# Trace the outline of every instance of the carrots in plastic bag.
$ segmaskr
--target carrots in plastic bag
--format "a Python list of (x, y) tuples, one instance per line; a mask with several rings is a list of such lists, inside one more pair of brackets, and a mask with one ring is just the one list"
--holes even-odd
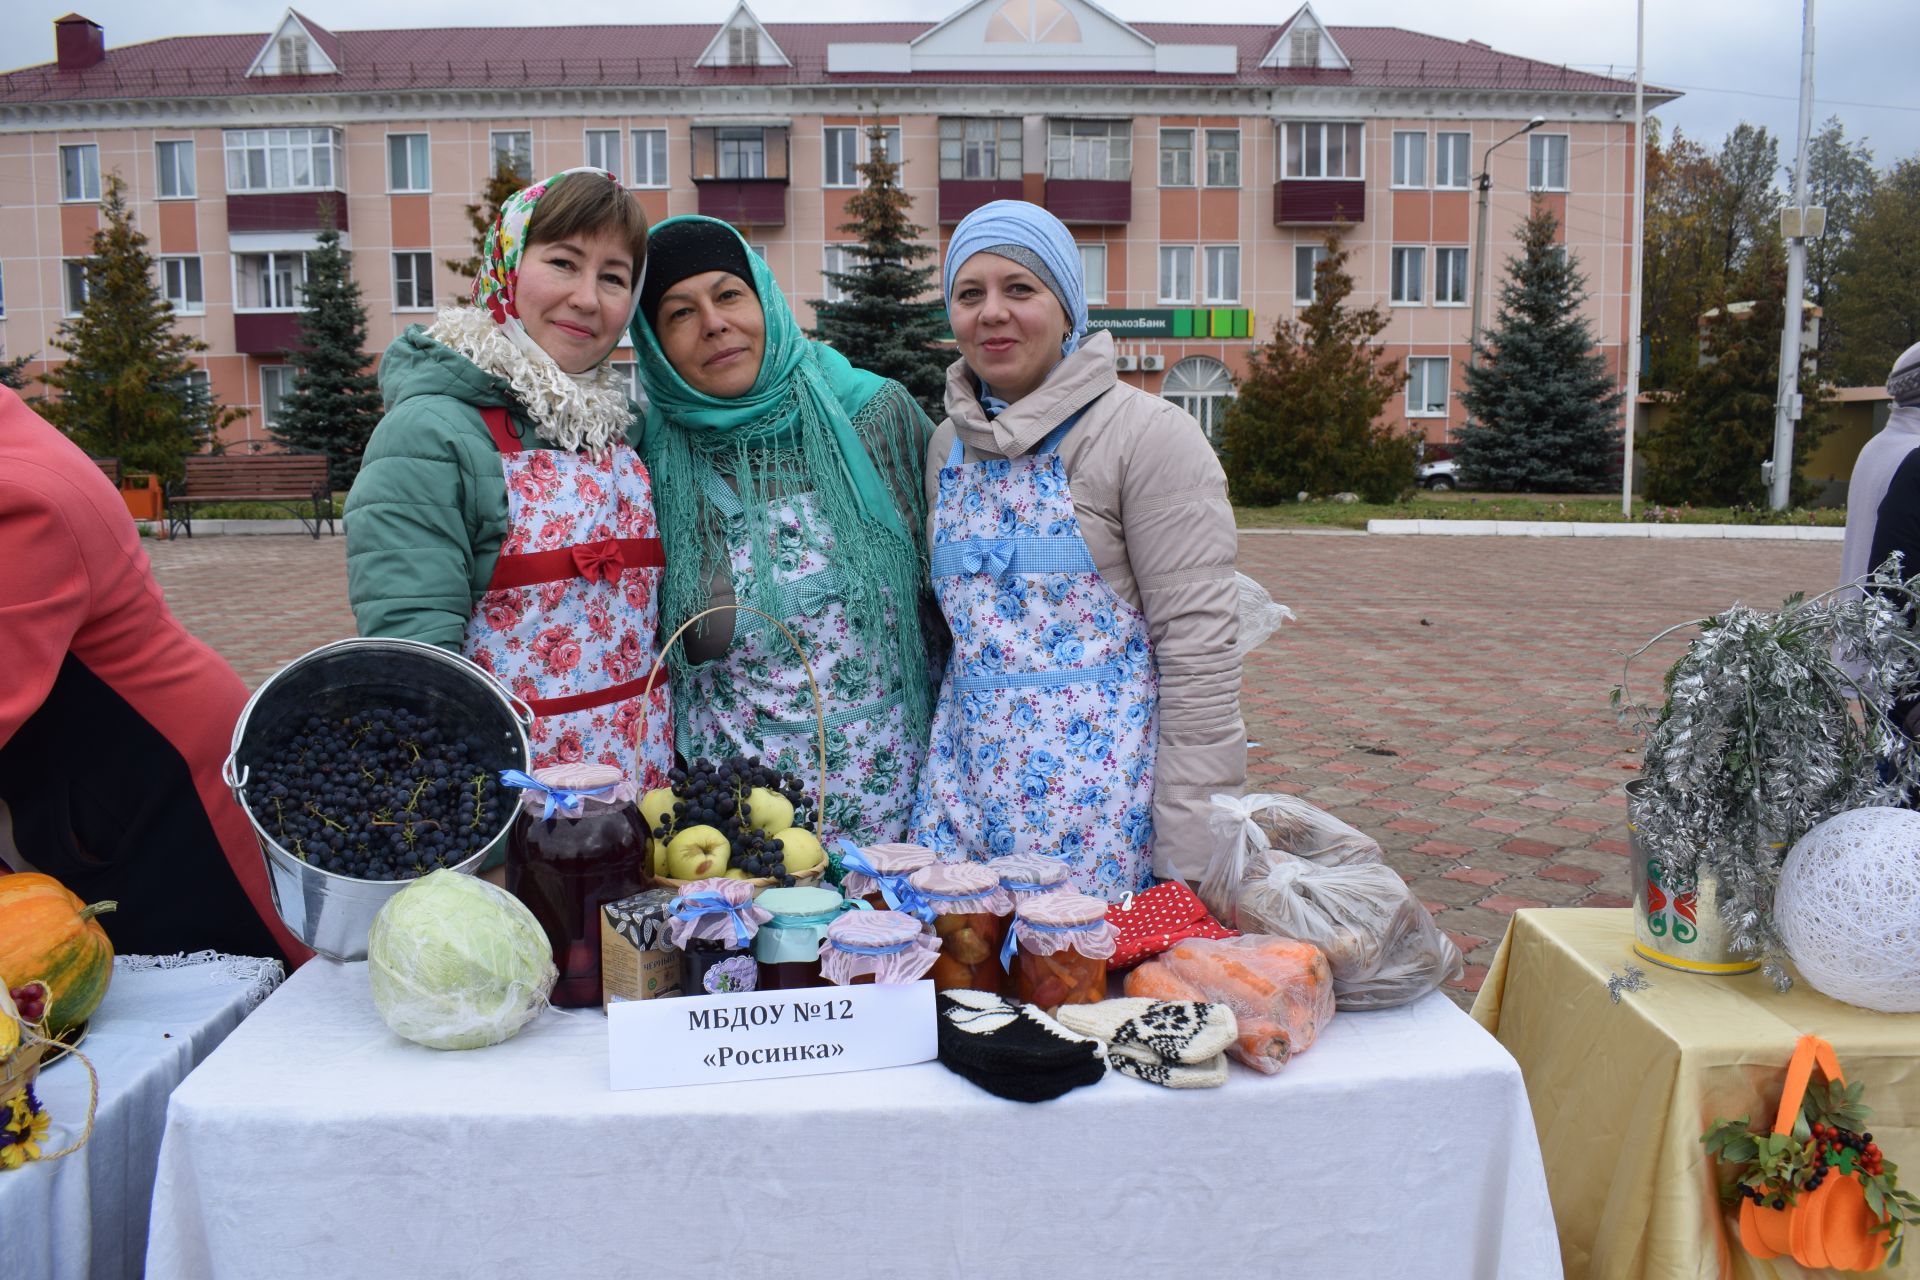
[(1228, 1052), (1248, 1066), (1267, 1074), (1277, 1073), (1293, 1055), (1308, 1049), (1335, 1012), (1331, 973), (1324, 955), (1313, 944), (1256, 934), (1230, 939), (1189, 939), (1127, 974), (1125, 994), (1164, 1000), (1201, 1000), (1228, 1004), (1239, 1022), (1240, 1035)]

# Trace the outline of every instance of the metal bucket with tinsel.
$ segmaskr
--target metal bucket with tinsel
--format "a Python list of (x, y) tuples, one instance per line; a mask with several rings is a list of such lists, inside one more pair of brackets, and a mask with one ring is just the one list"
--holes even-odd
[(1675, 884), (1646, 846), (1637, 821), (1637, 811), (1650, 786), (1643, 778), (1626, 783), (1635, 936), (1634, 951), (1645, 960), (1673, 969), (1696, 974), (1730, 976), (1752, 973), (1761, 966), (1758, 958), (1743, 956), (1731, 949), (1732, 932), (1720, 912), (1720, 885), (1714, 874), (1702, 868), (1692, 884)]

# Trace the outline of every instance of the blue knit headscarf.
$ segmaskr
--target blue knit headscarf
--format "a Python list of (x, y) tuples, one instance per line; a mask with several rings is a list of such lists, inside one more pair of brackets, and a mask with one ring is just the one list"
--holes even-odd
[(967, 215), (957, 226), (950, 241), (944, 264), (943, 294), (950, 309), (955, 278), (962, 265), (975, 254), (1007, 245), (1034, 255), (1045, 268), (1044, 281), (1058, 297), (1069, 320), (1071, 331), (1061, 347), (1063, 356), (1075, 350), (1087, 331), (1088, 313), (1080, 254), (1070, 232), (1055, 216), (1039, 206), (1024, 201), (1004, 200), (987, 203)]

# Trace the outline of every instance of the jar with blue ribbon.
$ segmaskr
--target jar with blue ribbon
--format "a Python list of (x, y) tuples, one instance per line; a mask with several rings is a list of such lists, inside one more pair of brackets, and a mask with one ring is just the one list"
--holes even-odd
[(931, 864), (936, 856), (933, 850), (915, 844), (887, 843), (858, 847), (843, 839), (840, 843), (840, 862), (845, 874), (843, 890), (849, 898), (863, 898), (876, 910), (899, 910), (906, 893), (908, 877), (914, 872)]
[(771, 915), (755, 936), (754, 953), (759, 965), (759, 989), (781, 990), (828, 985), (821, 975), (821, 951), (829, 926), (848, 910), (870, 910), (862, 899), (845, 899), (835, 890), (819, 887), (786, 887), (765, 890), (754, 902)]
[(1064, 1004), (1095, 1003), (1107, 999), (1107, 968), (1117, 946), (1117, 930), (1107, 919), (1108, 903), (1103, 899), (1066, 891), (1036, 897), (1018, 908), (1002, 957), (1011, 961), (1017, 999), (1050, 1012)]
[(993, 869), (973, 862), (937, 862), (912, 874), (909, 883), (914, 913), (931, 924), (942, 950), (931, 972), (936, 991), (958, 989), (1000, 993), (1007, 979), (1000, 958), (1014, 904)]
[(754, 938), (772, 914), (754, 901), (754, 887), (743, 879), (711, 878), (689, 882), (669, 905), (669, 941), (682, 952), (682, 990), (685, 995), (722, 994), (757, 990), (758, 966), (753, 954)]
[(985, 865), (999, 876), (1001, 887), (1011, 894), (1016, 909), (1032, 898), (1040, 895), (1072, 890), (1068, 882), (1071, 870), (1065, 862), (1041, 853), (1025, 852), (1004, 855), (989, 860)]
[(831, 985), (911, 983), (923, 977), (938, 958), (939, 942), (925, 931), (919, 919), (901, 912), (881, 910), (854, 911), (843, 914), (830, 925), (820, 953), (822, 977)]

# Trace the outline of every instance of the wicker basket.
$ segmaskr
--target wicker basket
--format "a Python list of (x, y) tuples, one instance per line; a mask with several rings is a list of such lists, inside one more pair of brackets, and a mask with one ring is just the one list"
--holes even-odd
[(97, 1072), (87, 1057), (65, 1043), (40, 1035), (36, 1024), (21, 1023), (22, 1039), (14, 1051), (0, 1062), (0, 1106), (4, 1104), (33, 1085), (47, 1053), (60, 1048), (81, 1063), (89, 1075), (90, 1089), (87, 1114), (79, 1136), (66, 1147), (41, 1155), (39, 1160), (53, 1160), (80, 1150), (90, 1140), (97, 1111), (99, 1087)]

